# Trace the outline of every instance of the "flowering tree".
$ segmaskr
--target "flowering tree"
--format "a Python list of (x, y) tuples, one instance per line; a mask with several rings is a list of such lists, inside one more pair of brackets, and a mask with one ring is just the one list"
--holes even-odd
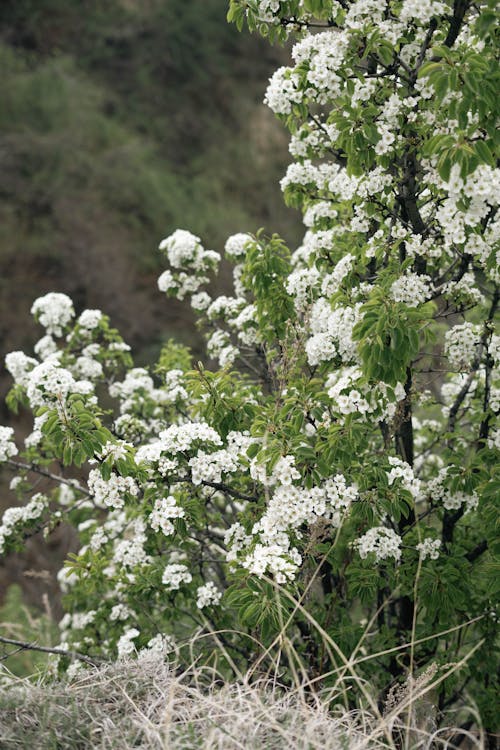
[[(192, 628), (207, 626), (241, 631), (221, 636), (229, 657), (244, 662), (255, 654), (254, 636), (269, 646), (277, 633), (290, 632), (314, 676), (351, 664), (365, 638), (379, 658), (362, 660), (357, 671), (378, 690), (432, 663), (443, 670), (436, 701), (441, 709), (461, 702), (466, 688), (479, 705), (486, 726), (492, 728), (495, 687), (492, 659), (497, 583), (493, 553), (500, 433), (495, 421), (500, 405), (500, 337), (493, 332), (500, 283), (495, 155), (496, 81), (493, 3), (462, 0), (231, 0), (228, 19), (281, 41), (295, 35), (292, 65), (275, 71), (264, 99), (290, 131), (293, 161), (281, 183), (286, 202), (302, 210), (307, 230), (302, 245), (291, 254), (279, 236), (238, 234), (228, 238), (224, 255), (234, 266), (234, 295), (212, 299), (206, 288), (222, 257), (186, 230), (178, 230), (159, 244), (169, 265), (158, 281), (161, 292), (190, 301), (207, 336), (207, 354), (219, 367), (193, 365), (188, 350), (170, 341), (152, 372), (133, 367), (129, 349), (101, 311), (85, 310), (76, 319), (70, 298), (53, 292), (35, 302), (31, 311), (46, 330), (32, 357), (13, 351), (5, 361), (15, 383), (7, 401), (33, 410), (34, 428), (19, 455), (11, 427), (0, 428), (0, 459), (16, 472), (10, 486), (28, 503), (6, 511), (0, 531), (0, 551), (5, 553), (32, 533), (64, 521), (77, 527), (82, 547), (59, 574), (68, 612), (61, 624), (63, 649), (108, 656), (171, 650)], [(51, 492), (31, 494), (38, 473), (54, 483)], [(464, 662), (449, 678), (444, 665)]]

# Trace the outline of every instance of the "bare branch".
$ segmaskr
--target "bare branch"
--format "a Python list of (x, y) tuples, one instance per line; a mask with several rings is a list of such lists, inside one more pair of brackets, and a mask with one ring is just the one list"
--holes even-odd
[(53, 473), (33, 463), (30, 464), (9, 459), (8, 459), (6, 463), (13, 468), (17, 470), (23, 470), (38, 474), (60, 484), (66, 485), (90, 498), (91, 496), (88, 490), (83, 487), (77, 482), (74, 480), (65, 478), (60, 475)]
[(31, 650), (46, 653), (50, 653), (68, 657), (82, 661), (92, 666), (97, 666), (107, 660), (101, 657), (92, 657), (73, 651), (52, 647), (46, 647), (33, 643), (25, 642), (0, 636), (0, 643), (2, 643), (19, 647), (18, 650)]

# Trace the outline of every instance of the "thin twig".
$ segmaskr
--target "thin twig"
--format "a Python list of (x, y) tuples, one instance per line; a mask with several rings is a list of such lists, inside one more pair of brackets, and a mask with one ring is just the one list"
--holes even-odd
[(10, 466), (18, 470), (24, 470), (41, 475), (42, 476), (50, 479), (60, 484), (66, 485), (79, 492), (91, 498), (90, 492), (84, 488), (76, 481), (71, 479), (67, 479), (57, 474), (55, 474), (33, 463), (30, 464), (9, 459), (5, 462)]
[(19, 647), (19, 650), (31, 650), (46, 653), (50, 653), (65, 656), (85, 662), (92, 666), (97, 666), (106, 661), (104, 658), (98, 657), (91, 657), (77, 652), (54, 647), (46, 647), (33, 643), (25, 642), (0, 636), (0, 643), (2, 643)]

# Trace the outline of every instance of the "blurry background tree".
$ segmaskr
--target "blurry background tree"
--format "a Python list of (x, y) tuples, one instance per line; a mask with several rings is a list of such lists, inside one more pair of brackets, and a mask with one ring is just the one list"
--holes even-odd
[[(124, 334), (143, 364), (153, 360), (163, 341), (174, 335), (197, 350), (200, 342), (187, 308), (154, 292), (161, 263), (156, 248), (159, 240), (178, 227), (188, 227), (216, 250), (230, 233), (270, 226), (292, 244), (300, 236), (299, 216), (284, 207), (278, 183), (287, 162), (287, 135), (262, 101), (268, 78), (280, 62), (281, 49), (226, 25), (227, 0), (4, 0), (0, 5), (0, 67), (2, 71), (2, 104), (0, 108), (0, 370), (0, 415), (3, 425), (13, 418), (5, 410), (4, 397), (10, 383), (2, 364), (6, 352), (32, 344), (39, 336), (28, 313), (33, 299), (51, 290), (69, 293), (79, 308), (101, 308)], [(52, 568), (35, 540), (30, 549), (33, 559), (11, 556), (7, 568), (0, 567), (0, 602), (11, 580), (19, 580), (34, 602), (51, 589), (50, 578), (25, 577), (26, 568)], [(0, 513), (13, 502), (4, 482), (0, 484)], [(63, 532), (55, 544), (54, 555), (66, 554), (69, 540)]]

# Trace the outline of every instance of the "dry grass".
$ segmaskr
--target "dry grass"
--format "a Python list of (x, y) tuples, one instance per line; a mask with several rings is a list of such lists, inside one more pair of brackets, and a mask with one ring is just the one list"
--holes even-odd
[[(137, 661), (123, 661), (97, 669), (85, 669), (76, 679), (46, 684), (38, 684), (14, 678), (6, 678), (0, 691), (0, 749), (5, 750), (23, 749), (38, 750), (127, 750), (131, 748), (162, 750), (220, 749), (269, 750), (354, 750), (403, 747), (408, 750), (455, 747), (449, 740), (453, 731), (434, 733), (431, 725), (408, 726), (408, 709), (403, 695), (394, 697), (386, 716), (381, 719), (370, 711), (348, 712), (341, 707), (339, 696), (312, 696), (299, 689), (285, 689), (274, 680), (251, 684), (244, 680), (227, 684), (211, 670), (192, 667), (182, 673), (155, 656)], [(466, 747), (481, 749), (481, 741), (472, 737)], [(397, 745), (393, 739), (399, 732), (400, 740)], [(412, 705), (412, 716), (419, 714)]]

